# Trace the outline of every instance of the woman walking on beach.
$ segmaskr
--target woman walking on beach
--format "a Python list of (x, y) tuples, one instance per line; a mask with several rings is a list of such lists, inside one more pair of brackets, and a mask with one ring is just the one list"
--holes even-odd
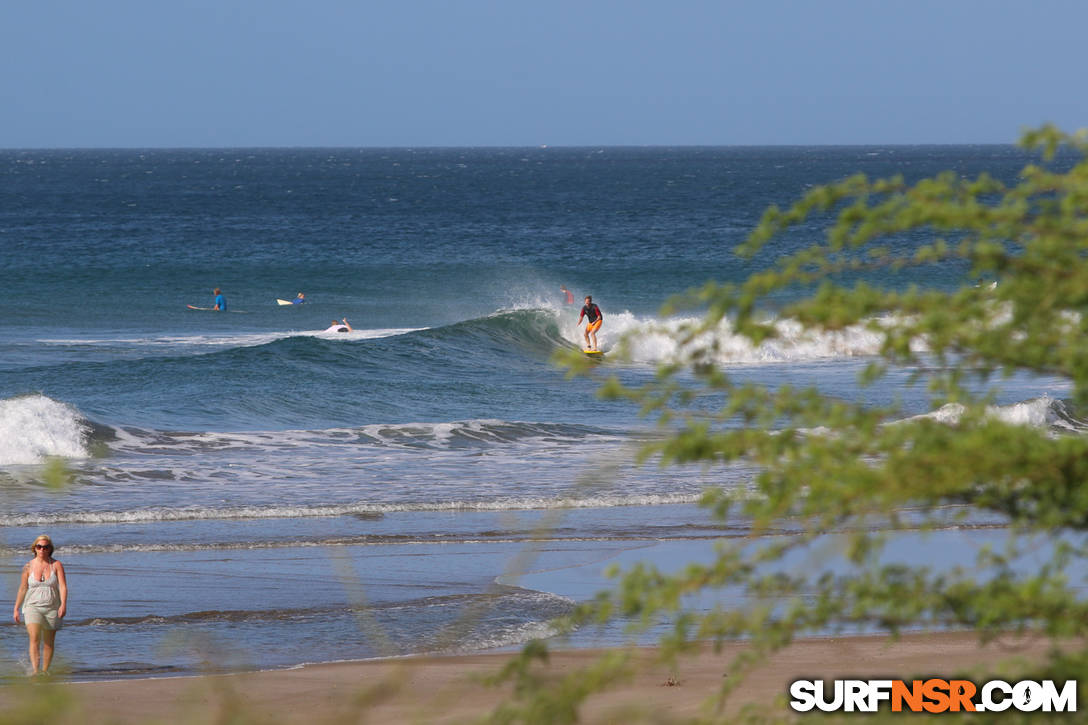
[(60, 628), (65, 615), (68, 592), (63, 564), (53, 558), (54, 546), (49, 536), (43, 534), (36, 538), (32, 547), (34, 558), (23, 567), (20, 584), (15, 602), (13, 617), (17, 625), (20, 620), (20, 608), (29, 638), (29, 655), (34, 675), (48, 672), (53, 656), (56, 631)]

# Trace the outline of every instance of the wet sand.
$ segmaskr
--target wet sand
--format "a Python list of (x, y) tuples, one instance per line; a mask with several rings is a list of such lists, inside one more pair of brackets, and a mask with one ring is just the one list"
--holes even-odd
[[(50, 718), (50, 723), (197, 723), (222, 722), (299, 723), (420, 723), (473, 721), (488, 714), (512, 694), (512, 686), (487, 687), (479, 679), (496, 673), (512, 656), (506, 652), (460, 656), (399, 658), (390, 660), (316, 664), (293, 669), (226, 675), (150, 679), (33, 686), (10, 685), (0, 688), (0, 720), (37, 701), (48, 691), (50, 700), (61, 703), (61, 714)], [(802, 640), (781, 651), (746, 676), (730, 698), (723, 714), (736, 713), (747, 705), (767, 706), (779, 714), (788, 713), (787, 684), (798, 678), (964, 676), (974, 680), (1008, 671), (1013, 663), (1041, 659), (1050, 645), (1042, 638), (1003, 639), (983, 647), (971, 633), (911, 634), (894, 643), (883, 637), (848, 637)], [(708, 649), (683, 660), (675, 667), (661, 661), (656, 647), (615, 650), (564, 650), (553, 652), (542, 672), (549, 678), (562, 678), (592, 663), (603, 653), (628, 653), (632, 674), (588, 699), (581, 710), (581, 722), (617, 722), (658, 721), (706, 714), (707, 702), (735, 671), (731, 660), (746, 649), (744, 644), (729, 644), (719, 654)]]

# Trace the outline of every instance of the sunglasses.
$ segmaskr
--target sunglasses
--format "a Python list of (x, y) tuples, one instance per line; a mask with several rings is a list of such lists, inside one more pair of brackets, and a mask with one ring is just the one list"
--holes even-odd
[(46, 549), (50, 548), (49, 545), (45, 544), (36, 544), (34, 549)]

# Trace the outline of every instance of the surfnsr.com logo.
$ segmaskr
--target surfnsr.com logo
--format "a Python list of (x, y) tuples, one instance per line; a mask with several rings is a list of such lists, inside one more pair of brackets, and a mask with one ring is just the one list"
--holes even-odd
[(925, 680), (874, 679), (870, 680), (845, 679), (826, 683), (822, 680), (797, 680), (790, 684), (791, 709), (798, 712), (808, 712), (815, 709), (825, 712), (875, 712), (887, 708), (892, 712), (1002, 712), (1011, 709), (1023, 712), (1077, 712), (1077, 680), (1067, 680), (1060, 687), (1053, 680), (1008, 682), (994, 679), (979, 685), (967, 680), (949, 680), (932, 678)]

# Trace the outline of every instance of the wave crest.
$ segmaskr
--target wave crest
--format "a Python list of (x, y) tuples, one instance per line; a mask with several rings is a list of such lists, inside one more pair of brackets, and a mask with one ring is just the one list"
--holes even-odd
[[(1064, 401), (1044, 395), (1040, 397), (1003, 406), (992, 406), (987, 408), (988, 415), (1005, 423), (1049, 430), (1054, 433), (1082, 433), (1088, 431), (1088, 422), (1076, 417)], [(932, 412), (914, 418), (931, 418), (945, 424), (954, 425), (958, 423), (965, 410), (963, 405), (951, 402)]]
[(39, 394), (35, 394), (0, 400), (0, 465), (22, 465), (42, 463), (47, 457), (85, 458), (91, 455), (87, 444), (93, 427), (73, 407)]

